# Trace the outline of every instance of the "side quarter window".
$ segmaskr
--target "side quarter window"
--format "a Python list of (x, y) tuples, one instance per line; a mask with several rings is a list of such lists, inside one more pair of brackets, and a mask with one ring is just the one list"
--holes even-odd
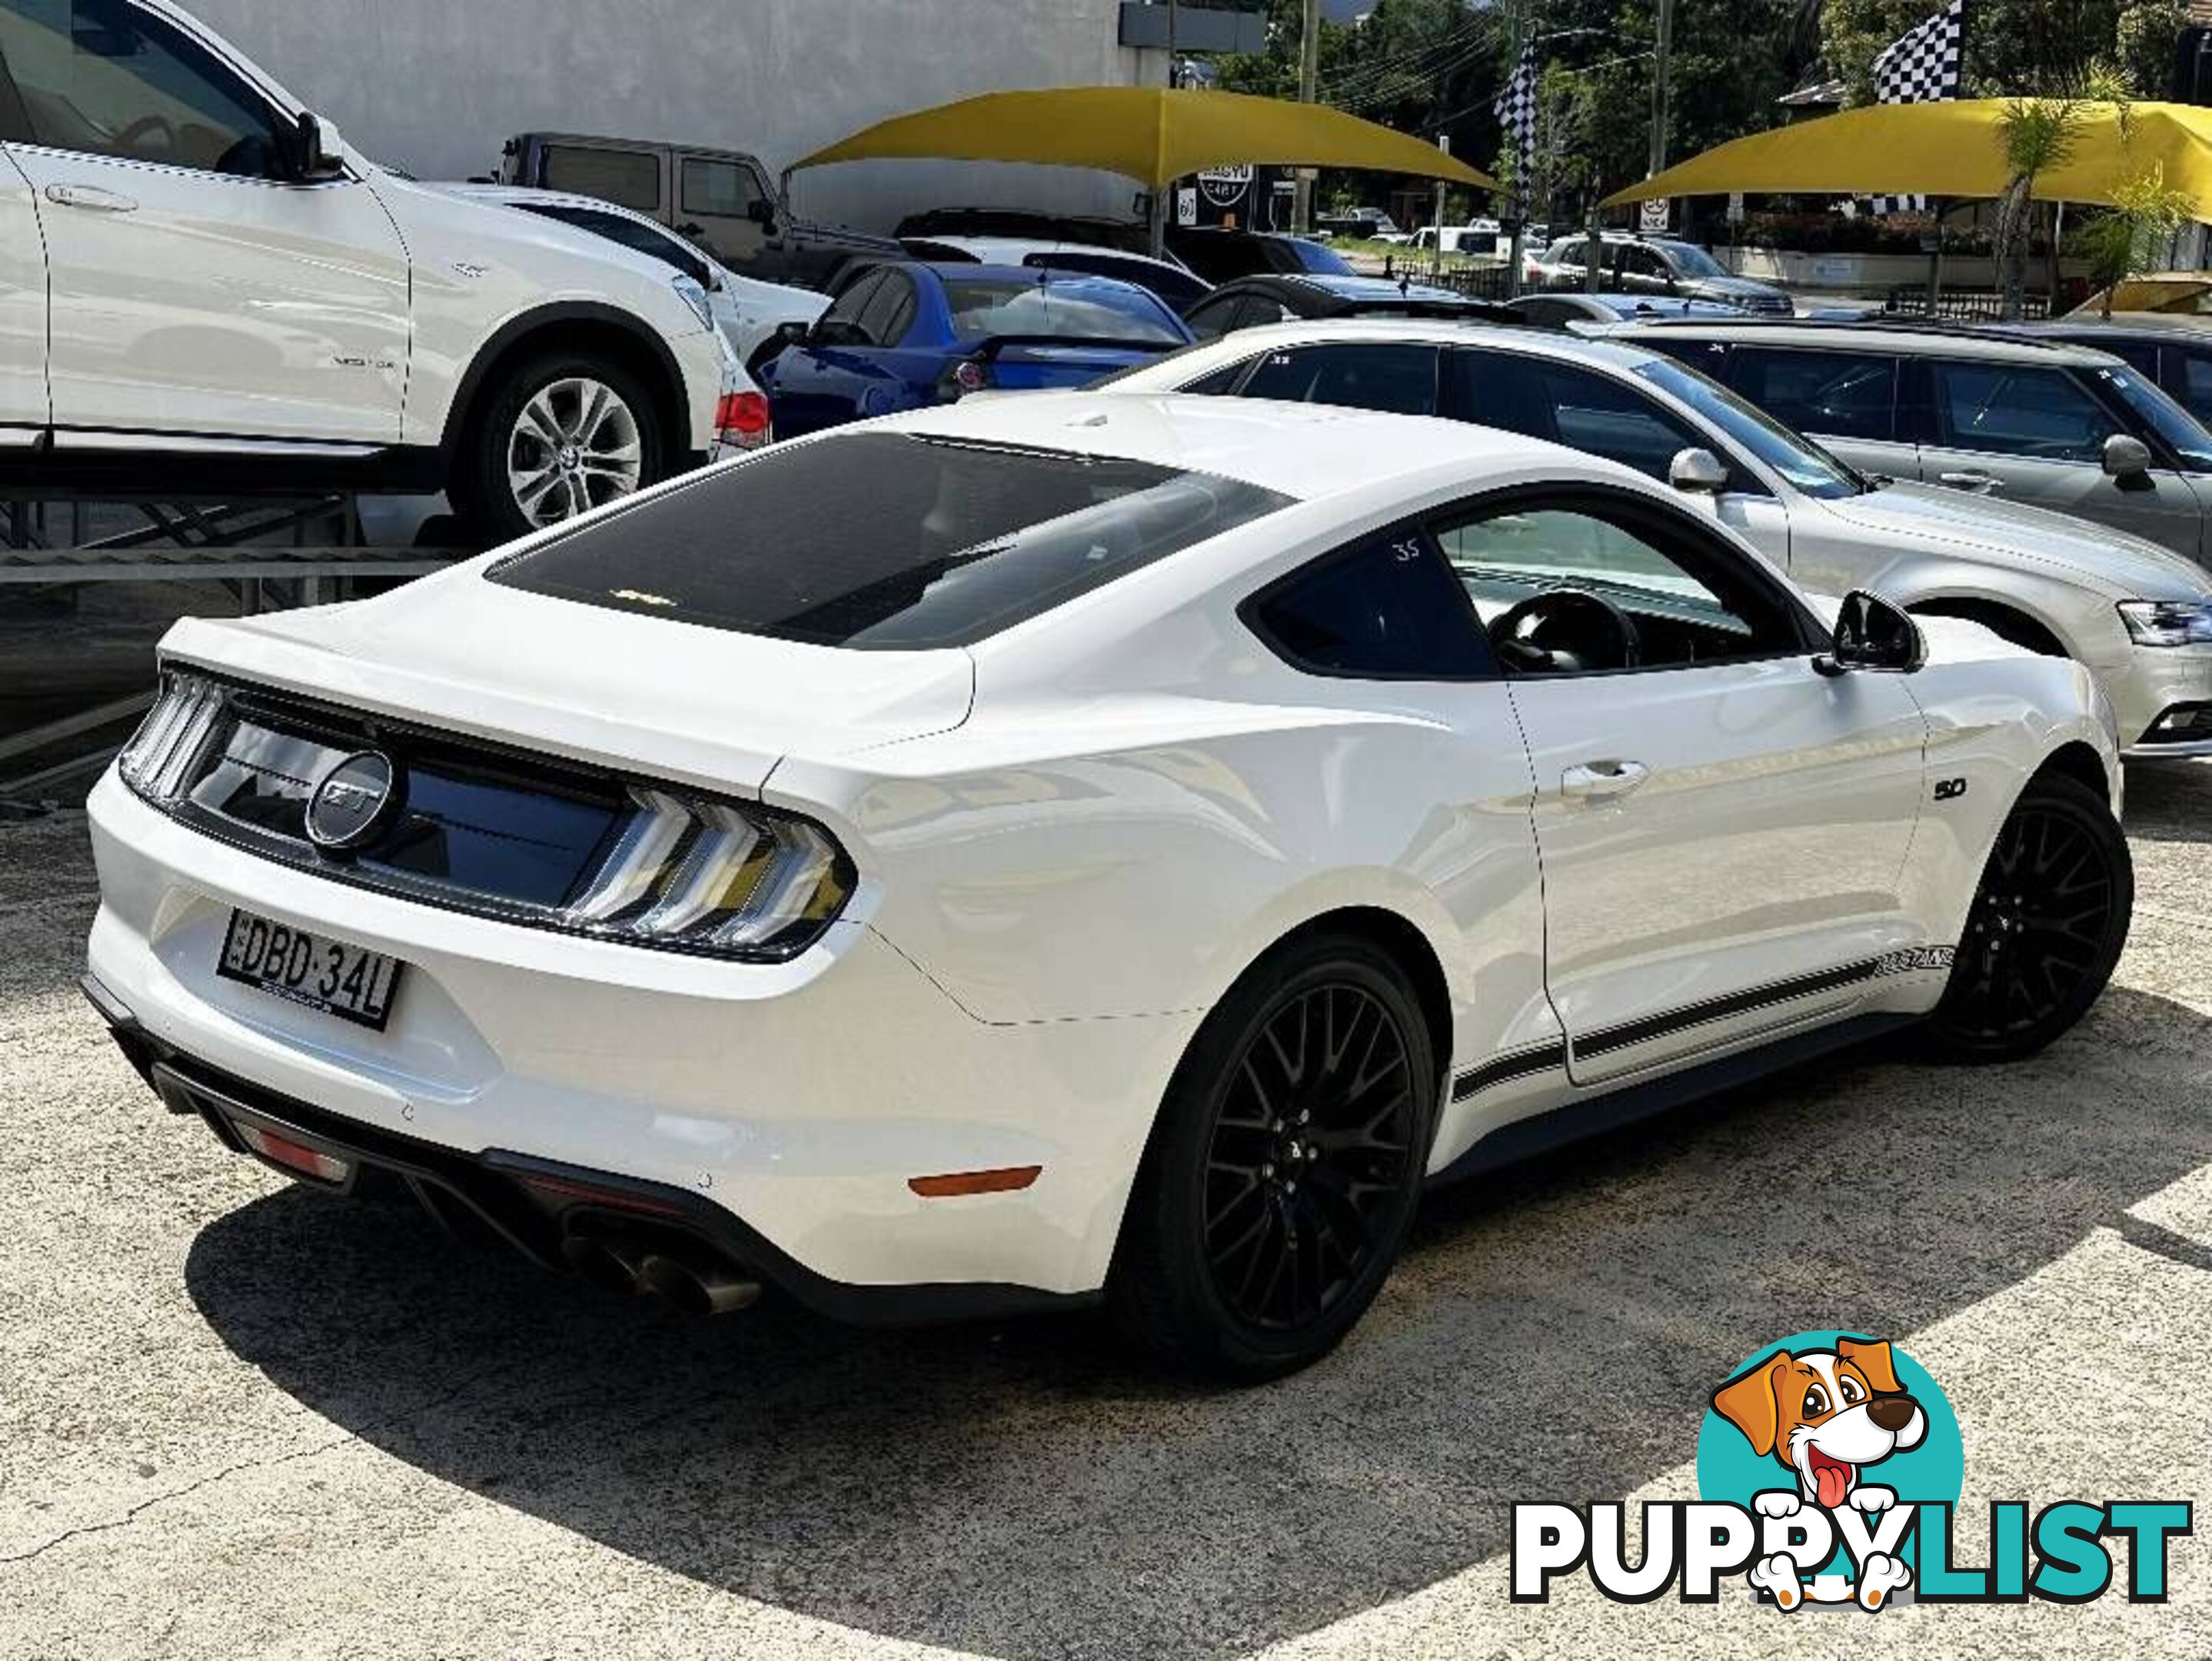
[(1738, 346), (1734, 352), (1733, 386), (1741, 395), (1787, 426), (1804, 433), (1888, 442), (1897, 437), (1898, 362), (1887, 355)]
[(1350, 678), (1457, 680), (1494, 674), (1495, 664), (1463, 592), (1427, 536), (1416, 526), (1400, 526), (1324, 557), (1273, 584), (1247, 602), (1241, 613), (1256, 635), (1293, 666), (1316, 674)]

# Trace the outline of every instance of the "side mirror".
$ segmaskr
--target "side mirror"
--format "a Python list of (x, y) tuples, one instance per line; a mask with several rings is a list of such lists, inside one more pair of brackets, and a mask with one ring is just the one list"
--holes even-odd
[(810, 337), (812, 326), (805, 322), (791, 320), (780, 324), (774, 332), (774, 339), (783, 348), (805, 344)]
[(313, 113), (301, 113), (290, 130), (279, 130), (285, 176), (292, 183), (314, 183), (341, 176), (343, 169), (342, 148), (335, 129), (328, 128)]
[(1674, 489), (1686, 493), (1718, 495), (1725, 492), (1730, 481), (1727, 466), (1711, 451), (1700, 447), (1687, 447), (1675, 453), (1669, 465), (1668, 481)]
[(2126, 435), (2114, 434), (2105, 441), (2101, 454), (2102, 469), (2107, 474), (2120, 479), (2139, 477), (2148, 472), (2154, 461), (2151, 452), (2142, 441)]
[(747, 203), (744, 216), (748, 221), (760, 227), (765, 234), (772, 235), (776, 233), (776, 204), (765, 198), (754, 198)]
[(1926, 641), (1916, 621), (1899, 606), (1865, 590), (1856, 590), (1844, 599), (1829, 654), (1814, 659), (1814, 667), (1824, 674), (1838, 675), (1855, 671), (1911, 674), (1922, 667), (1926, 660)]

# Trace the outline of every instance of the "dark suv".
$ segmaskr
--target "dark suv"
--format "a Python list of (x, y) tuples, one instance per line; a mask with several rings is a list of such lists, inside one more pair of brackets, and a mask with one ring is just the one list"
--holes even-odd
[(772, 186), (762, 162), (750, 154), (650, 141), (532, 131), (510, 138), (504, 149), (498, 181), (598, 198), (649, 216), (700, 242), (729, 269), (756, 278), (824, 289), (854, 259), (898, 259), (903, 252), (894, 240), (799, 220)]

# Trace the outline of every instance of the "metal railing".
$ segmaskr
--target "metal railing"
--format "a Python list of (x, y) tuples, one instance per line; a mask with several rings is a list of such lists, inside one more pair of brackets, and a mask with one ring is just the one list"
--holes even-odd
[[(1883, 309), (1893, 315), (1953, 320), (1995, 321), (2003, 318), (2002, 295), (1994, 290), (1943, 289), (1932, 302), (1924, 284), (1897, 287), (1889, 291)], [(2022, 318), (2042, 319), (2050, 315), (2049, 296), (2032, 292), (2023, 295)]]

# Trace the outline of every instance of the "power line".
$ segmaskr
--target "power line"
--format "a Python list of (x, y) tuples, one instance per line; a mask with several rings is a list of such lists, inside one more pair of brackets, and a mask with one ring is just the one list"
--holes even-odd
[[(1463, 58), (1463, 49), (1471, 44), (1479, 47), (1494, 41), (1496, 31), (1490, 17), (1477, 14), (1465, 23), (1413, 50), (1353, 65), (1324, 85), (1323, 96), (1332, 102), (1365, 96), (1377, 87), (1403, 76), (1432, 75)], [(1447, 56), (1449, 64), (1424, 64), (1441, 53)]]
[(1495, 49), (1496, 42), (1487, 39), (1473, 42), (1455, 54), (1422, 70), (1385, 78), (1349, 97), (1331, 93), (1325, 100), (1334, 106), (1352, 113), (1396, 101), (1424, 82), (1434, 82), (1463, 65), (1487, 55)]

